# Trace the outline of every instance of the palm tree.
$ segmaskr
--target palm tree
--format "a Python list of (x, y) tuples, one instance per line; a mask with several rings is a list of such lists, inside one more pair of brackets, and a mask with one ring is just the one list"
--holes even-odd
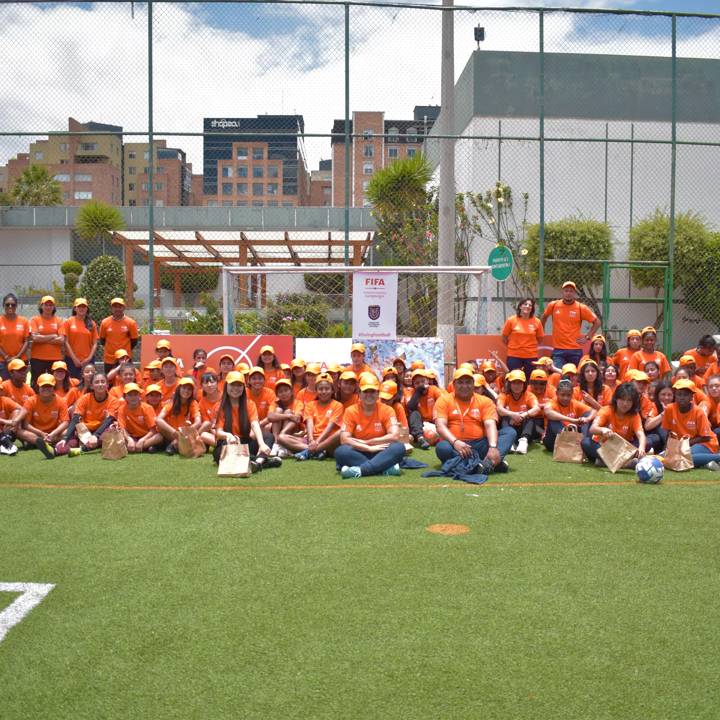
[(43, 166), (33, 164), (24, 170), (21, 175), (16, 181), (10, 193), (15, 202), (20, 205), (31, 206), (53, 206), (62, 203), (62, 192), (61, 185), (51, 177), (47, 169)]
[(87, 241), (95, 240), (102, 242), (102, 255), (106, 250), (106, 242), (110, 240), (114, 231), (124, 228), (124, 220), (120, 211), (115, 207), (96, 200), (92, 200), (81, 207), (76, 219), (75, 230), (80, 239)]

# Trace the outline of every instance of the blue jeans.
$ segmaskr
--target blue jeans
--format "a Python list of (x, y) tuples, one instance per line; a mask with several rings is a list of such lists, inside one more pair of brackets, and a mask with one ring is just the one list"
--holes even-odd
[(537, 358), (529, 358), (531, 359), (508, 356), (506, 359), (506, 363), (509, 371), (520, 369), (524, 371), (527, 381), (530, 377), (530, 373), (537, 367), (532, 365), (533, 361), (537, 360)]
[(552, 353), (552, 357), (553, 363), (557, 368), (561, 368), (564, 364), (571, 363), (577, 366), (583, 354), (582, 349), (573, 350), (567, 349), (561, 349), (555, 348)]
[(714, 453), (708, 449), (705, 445), (699, 444), (691, 446), (691, 451), (694, 467), (698, 468), (703, 467), (712, 461), (720, 462), (720, 453)]
[(0, 380), (4, 381), (5, 380), (9, 380), (10, 376), (9, 372), (7, 368), (7, 363), (4, 361), (0, 361)]
[(338, 468), (345, 466), (356, 466), (360, 468), (362, 476), (379, 475), (391, 467), (401, 462), (405, 455), (405, 448), (403, 444), (398, 442), (392, 442), (387, 448), (377, 453), (366, 453), (342, 444), (337, 447), (334, 453), (335, 460)]
[[(517, 432), (510, 426), (506, 426), (498, 429), (497, 448), (502, 460), (506, 456), (517, 439)], [(436, 445), (435, 449), (437, 457), (442, 463), (458, 454), (449, 442), (443, 440)], [(485, 458), (489, 449), (486, 437), (481, 439), (466, 441), (478, 454), (481, 459)]]
[[(544, 446), (550, 451), (553, 452), (558, 434), (562, 432), (565, 426), (562, 421), (554, 420), (556, 421), (548, 421), (543, 442)], [(589, 424), (577, 427), (584, 438), (586, 437), (590, 426)], [(591, 412), (587, 411), (582, 417), (588, 416)]]
[(68, 375), (72, 378), (80, 380), (82, 379), (82, 367), (76, 365), (69, 356), (65, 356), (65, 361), (68, 367)]

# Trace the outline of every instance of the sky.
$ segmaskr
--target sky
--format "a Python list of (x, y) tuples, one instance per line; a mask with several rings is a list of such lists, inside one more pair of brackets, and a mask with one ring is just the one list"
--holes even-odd
[[(154, 11), (154, 125), (157, 132), (202, 132), (202, 117), (244, 117), (262, 114), (302, 113), (307, 133), (329, 133), (334, 119), (344, 116), (344, 27), (342, 6), (302, 4), (291, 5), (158, 3)], [(121, 125), (131, 133), (147, 129), (147, 5), (124, 3), (0, 4), (0, 60), (5, 80), (0, 87), (0, 131), (46, 133), (67, 129), (67, 117)], [(440, 12), (432, 9), (353, 6), (350, 11), (350, 110), (384, 110), (388, 119), (410, 119), (415, 105), (440, 104)], [(613, 16), (550, 13), (545, 18), (546, 47), (549, 51), (655, 55), (670, 55), (670, 20), (663, 17)], [(487, 30), (483, 50), (538, 50), (537, 16), (530, 12), (508, 13), (484, 8), (501, 5), (558, 7), (560, 2), (464, 2), (480, 10), (455, 13), (455, 74), (457, 78), (474, 50), (473, 27), (481, 23)], [(718, 58), (720, 54), (720, 20), (678, 19), (678, 49), (681, 56)], [(592, 0), (576, 0), (573, 7), (698, 12), (720, 11), (719, 3), (706, 0), (617, 0), (611, 4)], [(198, 137), (167, 137), (169, 146), (185, 148), (196, 172), (202, 172), (202, 142)], [(330, 138), (307, 138), (306, 145), (311, 169), (330, 154)], [(30, 138), (0, 137), (0, 165), (17, 152), (26, 150)], [(139, 135), (126, 141), (143, 141)]]

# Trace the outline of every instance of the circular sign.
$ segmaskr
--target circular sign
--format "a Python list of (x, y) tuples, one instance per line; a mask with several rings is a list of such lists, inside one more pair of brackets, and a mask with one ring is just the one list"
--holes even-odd
[(491, 273), (493, 278), (498, 281), (505, 281), (511, 275), (513, 267), (513, 257), (510, 249), (505, 246), (497, 246), (490, 251), (488, 258), (488, 264), (491, 268)]

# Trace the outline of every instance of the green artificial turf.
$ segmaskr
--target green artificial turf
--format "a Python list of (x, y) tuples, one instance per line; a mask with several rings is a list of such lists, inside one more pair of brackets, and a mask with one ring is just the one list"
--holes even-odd
[[(716, 718), (720, 709), (718, 637), (714, 611), (720, 591), (718, 485), (692, 481), (716, 479), (710, 471), (673, 475), (660, 487), (625, 483), (634, 475), (554, 464), (545, 453), (534, 449), (527, 458), (511, 457), (512, 471), (480, 487), (421, 477), (418, 471), (379, 480), (391, 488), (370, 488), (370, 478), (347, 490), (330, 462), (288, 463), (281, 469), (238, 480), (217, 478), (210, 461), (146, 456), (111, 463), (94, 456), (46, 461), (33, 452), (0, 459), (1, 552), (0, 582), (51, 582), (56, 589), (0, 643), (1, 718), (18, 718), (643, 718)], [(433, 523), (461, 523), (470, 533), (448, 538), (425, 530)], [(102, 490), (88, 485), (122, 487), (205, 487), (197, 490)], [(231, 484), (251, 488), (243, 491), (207, 489)], [(596, 486), (562, 485), (574, 481), (615, 483)], [(46, 489), (39, 485), (61, 483), (79, 489)], [(37, 485), (29, 489), (9, 487), (19, 480)]]

